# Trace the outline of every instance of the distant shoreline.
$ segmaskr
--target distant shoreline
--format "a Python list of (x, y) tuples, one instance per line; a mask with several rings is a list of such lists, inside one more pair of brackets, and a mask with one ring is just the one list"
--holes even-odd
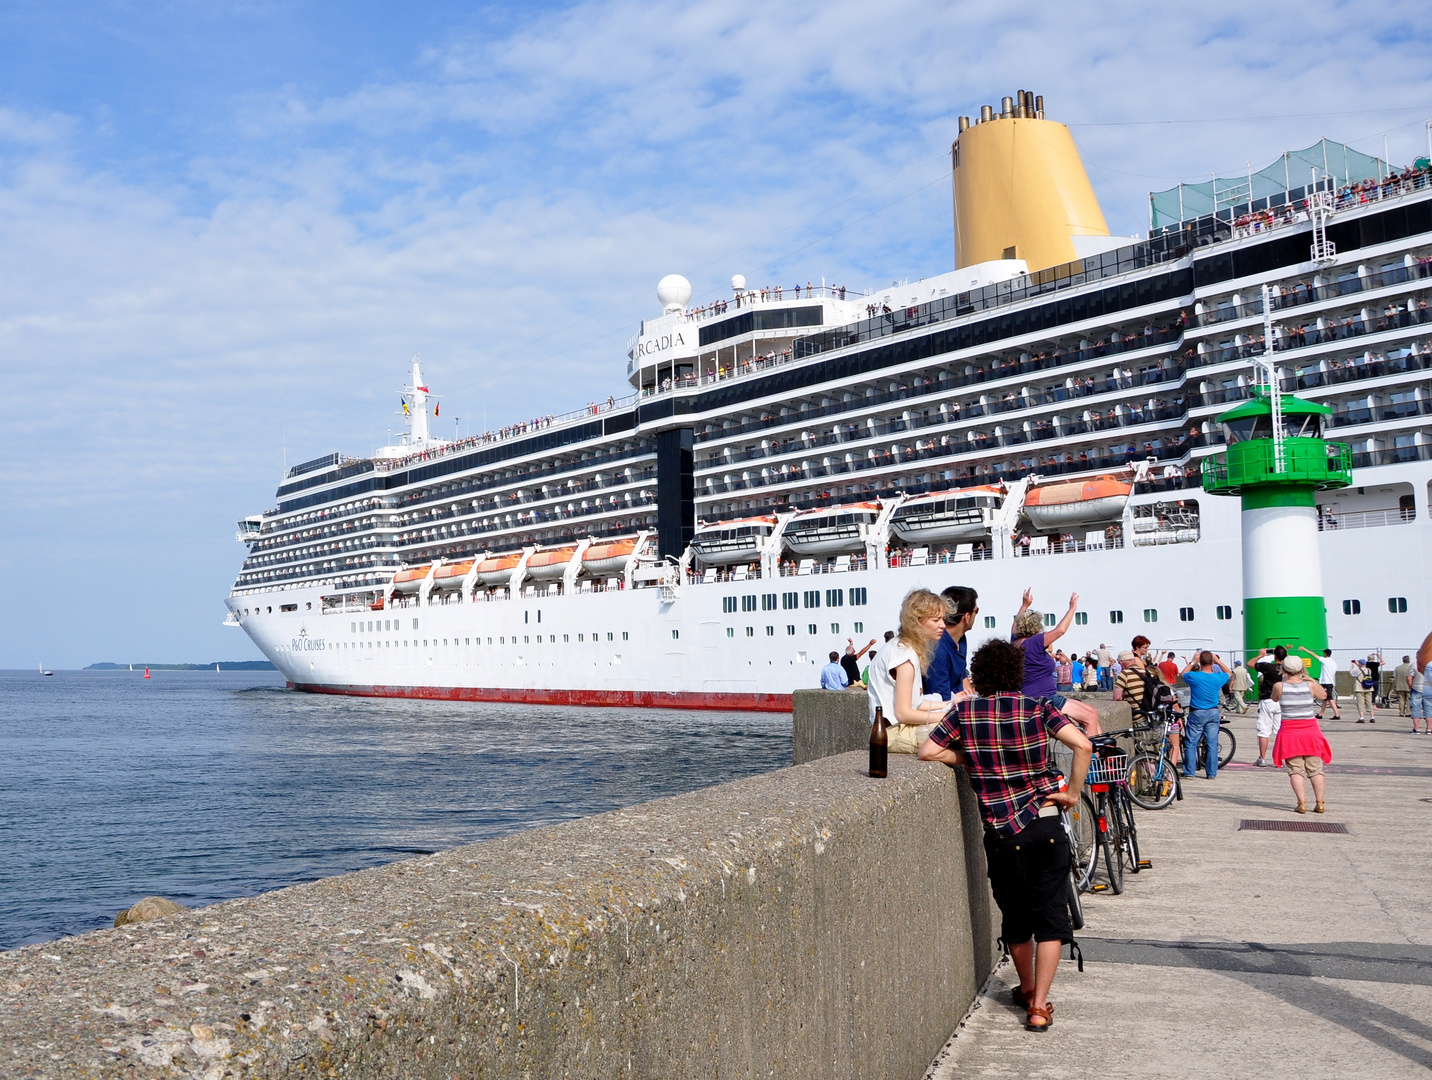
[(271, 662), (264, 660), (251, 660), (247, 661), (212, 662), (207, 664), (120, 663), (104, 662), (89, 665), (81, 670), (96, 671), (128, 670), (132, 667), (135, 671), (146, 668), (152, 671), (201, 671), (218, 669), (222, 671), (244, 671), (277, 670)]

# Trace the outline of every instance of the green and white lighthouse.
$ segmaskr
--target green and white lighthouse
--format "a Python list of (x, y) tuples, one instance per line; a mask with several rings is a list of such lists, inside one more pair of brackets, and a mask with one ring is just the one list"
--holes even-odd
[(1241, 496), (1244, 646), (1251, 654), (1264, 647), (1300, 645), (1318, 654), (1327, 647), (1327, 623), (1321, 571), (1315, 498), (1318, 491), (1345, 487), (1351, 483), (1351, 450), (1346, 444), (1324, 441), (1323, 426), (1332, 409), (1279, 391), (1271, 354), (1258, 362), (1258, 379), (1250, 399), (1217, 418), (1226, 431), (1227, 453), (1203, 462), (1203, 488), (1212, 495)]

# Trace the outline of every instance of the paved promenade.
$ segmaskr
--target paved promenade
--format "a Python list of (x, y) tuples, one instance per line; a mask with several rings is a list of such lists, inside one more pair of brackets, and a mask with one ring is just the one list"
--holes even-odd
[[(1137, 813), (1141, 848), (1154, 867), (1127, 879), (1124, 894), (1085, 896), (1086, 928), (1078, 936), (1086, 960), (1083, 974), (1066, 958), (1054, 986), (1055, 1026), (1043, 1036), (1022, 1029), (1023, 1013), (1008, 1004), (1014, 969), (1007, 962), (998, 969), (967, 1021), (930, 1068), (930, 1080), (1092, 1076), (1121, 1077), (1427, 1077), (1432, 1061), (1432, 737), (1409, 735), (1410, 722), (1384, 709), (1373, 726), (1327, 720), (1323, 725), (1337, 759), (1328, 772), (1327, 815), (1296, 815), (1285, 771), (1250, 767), (1257, 750), (1251, 715), (1232, 722), (1239, 744), (1236, 760), (1211, 783), (1200, 777), (1185, 784), (1186, 799), (1163, 811)], [(1343, 824), (1347, 835), (1239, 830), (1244, 819)]]

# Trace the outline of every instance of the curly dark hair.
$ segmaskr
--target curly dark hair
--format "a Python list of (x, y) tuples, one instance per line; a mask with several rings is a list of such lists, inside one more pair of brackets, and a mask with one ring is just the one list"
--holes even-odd
[(970, 673), (976, 693), (983, 697), (999, 693), (1019, 693), (1022, 689), (1025, 657), (1024, 650), (1010, 642), (998, 638), (988, 640), (978, 648), (970, 662)]

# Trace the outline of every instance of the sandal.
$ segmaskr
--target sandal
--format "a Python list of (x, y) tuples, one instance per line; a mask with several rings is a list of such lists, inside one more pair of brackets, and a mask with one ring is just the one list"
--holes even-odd
[(1307, 810), (1305, 802), (1299, 801), (1295, 807), (1295, 812), (1299, 814), (1305, 814)]
[(1325, 805), (1323, 801), (1318, 801), (1315, 805), (1314, 812), (1320, 814), (1325, 813)]
[(1011, 991), (1011, 998), (1012, 1002), (1016, 1007), (1028, 1010), (1030, 995), (1025, 993), (1021, 986), (1016, 985)]
[[(1027, 1007), (1026, 1030), (1033, 1032), (1046, 1032), (1052, 1025), (1052, 1016), (1054, 1008), (1051, 1003), (1043, 1007), (1039, 1007), (1031, 1005)], [(1035, 1017), (1042, 1018), (1044, 1022), (1038, 1024), (1032, 1022)]]

